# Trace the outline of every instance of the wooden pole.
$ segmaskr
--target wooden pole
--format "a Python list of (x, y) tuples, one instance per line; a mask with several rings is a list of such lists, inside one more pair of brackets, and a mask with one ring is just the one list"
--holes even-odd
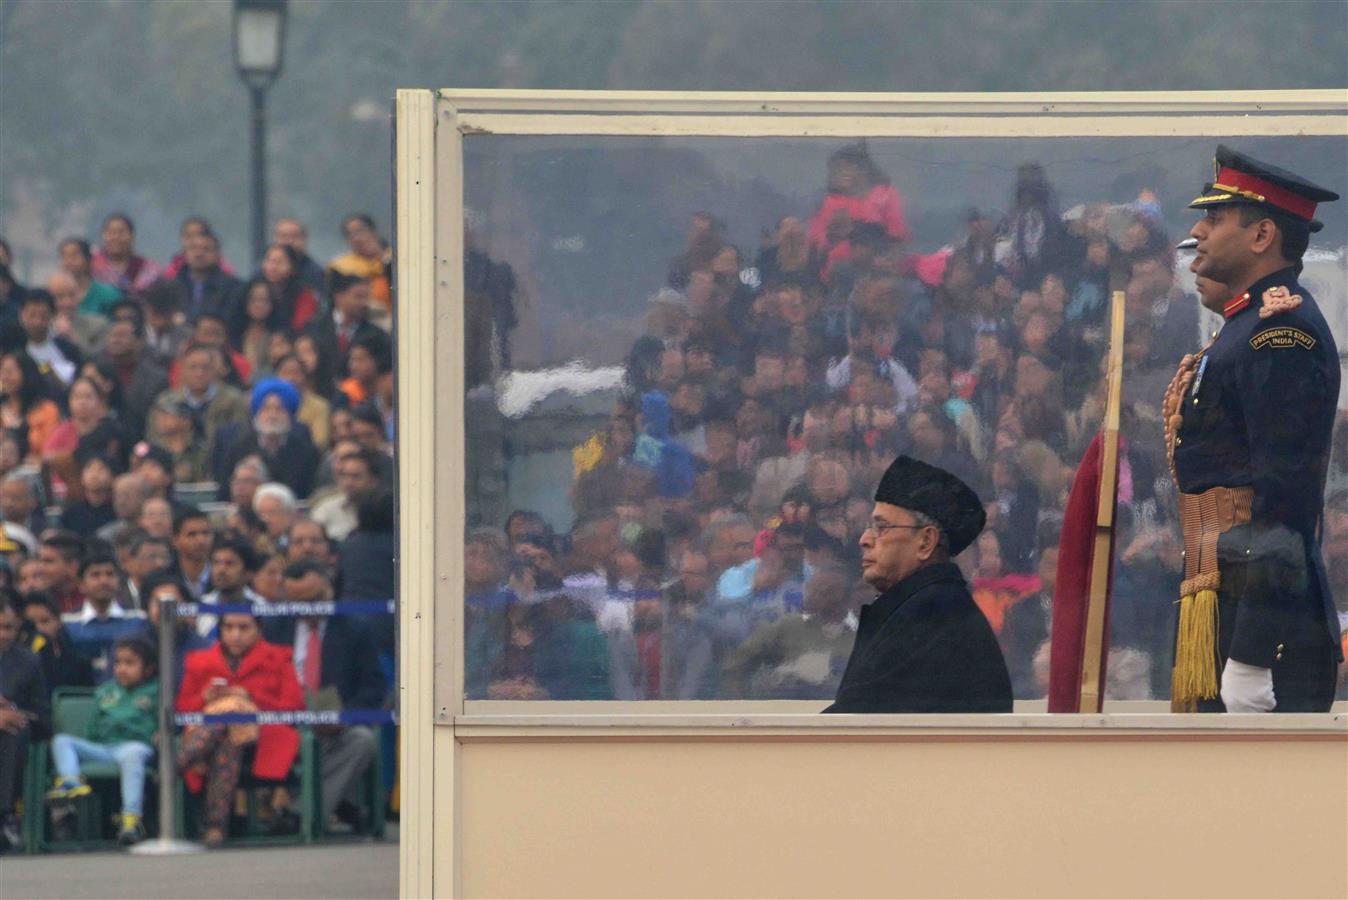
[(1107, 404), (1103, 426), (1102, 467), (1093, 550), (1082, 664), (1079, 712), (1099, 713), (1103, 700), (1102, 672), (1108, 638), (1104, 628), (1112, 560), (1113, 529), (1116, 503), (1125, 310), (1125, 293), (1116, 290), (1112, 296), (1110, 334), (1107, 369)]

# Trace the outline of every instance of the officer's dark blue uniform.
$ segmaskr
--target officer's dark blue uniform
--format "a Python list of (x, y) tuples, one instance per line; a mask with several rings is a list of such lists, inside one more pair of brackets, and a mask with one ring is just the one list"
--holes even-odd
[[(1338, 349), (1314, 297), (1297, 279), (1298, 265), (1265, 276), (1224, 304), (1225, 324), (1191, 371), (1187, 389), (1176, 393), (1180, 424), (1171, 437), (1172, 462), (1185, 520), (1187, 554), (1213, 555), (1213, 545), (1194, 535), (1200, 521), (1215, 544), (1216, 569), (1220, 571), (1217, 668), (1229, 658), (1272, 671), (1278, 711), (1328, 710), (1333, 697), (1336, 662), (1341, 658), (1338, 620), (1318, 542), (1332, 431), (1340, 385)], [(1313, 203), (1338, 197), (1280, 170), (1220, 148), (1215, 184), (1191, 205), (1199, 209), (1222, 203), (1255, 203), (1303, 216), (1314, 231)], [(1220, 701), (1210, 696), (1196, 705), (1200, 709), (1221, 709)], [(1211, 533), (1213, 516), (1226, 516), (1220, 536)], [(1198, 498), (1223, 495), (1200, 514)], [(1197, 575), (1191, 558), (1188, 575)]]

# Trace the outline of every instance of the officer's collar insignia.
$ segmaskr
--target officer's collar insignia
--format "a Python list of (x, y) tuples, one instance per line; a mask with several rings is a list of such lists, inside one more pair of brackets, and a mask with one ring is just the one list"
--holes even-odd
[(1249, 305), (1250, 301), (1250, 296), (1248, 292), (1244, 292), (1229, 299), (1223, 306), (1223, 313), (1224, 319), (1229, 319)]
[(1286, 286), (1274, 286), (1265, 290), (1262, 296), (1262, 305), (1259, 311), (1259, 318), (1264, 319), (1298, 308), (1302, 302), (1302, 297), (1298, 294), (1291, 294)]

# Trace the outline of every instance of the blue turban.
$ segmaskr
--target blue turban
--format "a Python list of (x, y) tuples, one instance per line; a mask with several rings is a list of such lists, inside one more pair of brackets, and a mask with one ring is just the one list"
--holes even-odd
[(291, 417), (295, 416), (299, 408), (301, 400), (299, 393), (290, 383), (278, 378), (270, 378), (260, 382), (253, 388), (250, 404), (250, 414), (255, 417), (269, 395), (277, 395)]

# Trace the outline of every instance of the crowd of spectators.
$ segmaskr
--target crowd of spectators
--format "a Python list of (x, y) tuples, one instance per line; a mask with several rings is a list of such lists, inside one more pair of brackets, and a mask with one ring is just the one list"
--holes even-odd
[[(48, 815), (57, 834), (90, 788), (80, 776), (81, 761), (113, 761), (122, 768), (122, 841), (142, 838), (143, 771), (166, 742), (157, 732), (159, 607), (163, 601), (257, 604), (288, 600), (388, 600), (394, 597), (393, 447), (394, 437), (391, 254), (368, 215), (351, 215), (341, 225), (350, 250), (324, 266), (309, 256), (307, 227), (296, 218), (281, 219), (255, 273), (247, 278), (221, 255), (220, 239), (200, 216), (182, 222), (180, 251), (163, 266), (137, 253), (133, 220), (117, 212), (103, 219), (98, 247), (75, 235), (52, 249), (56, 271), (41, 285), (21, 285), (11, 270), (8, 245), (0, 239), (0, 825), (0, 851), (21, 843), (17, 806), (29, 746), (51, 737), (54, 690), (96, 688), (96, 715), (89, 734), (57, 734), (51, 748), (58, 782), (42, 786), (51, 808), (22, 810), (25, 817)], [(395, 654), (393, 616), (280, 618), (203, 614), (178, 620), (174, 646), (178, 711), (378, 709), (390, 701)], [(282, 787), (299, 743), (294, 727), (192, 726), (179, 735), (177, 762), (193, 790), (204, 789), (202, 835), (212, 845), (227, 839), (241, 767), (278, 782), (269, 813), (275, 829), (294, 828), (293, 800)], [(380, 740), (368, 726), (333, 726), (319, 732), (325, 821), (358, 824), (373, 812), (355, 802)]]
[[(1116, 289), (1126, 292), (1125, 385), (1108, 696), (1120, 699), (1168, 698), (1181, 546), (1174, 491), (1163, 449), (1159, 402), (1180, 358), (1199, 344), (1199, 303), (1176, 283), (1174, 240), (1150, 191), (1127, 203), (1091, 202), (1063, 211), (1043, 167), (1031, 162), (1018, 167), (1004, 216), (967, 209), (963, 233), (922, 237), (951, 243), (935, 254), (913, 252), (914, 232), (900, 193), (861, 143), (840, 148), (829, 158), (825, 198), (810, 216), (777, 221), (751, 259), (730, 241), (720, 214), (694, 213), (684, 246), (645, 309), (644, 332), (627, 355), (625, 384), (606, 427), (574, 450), (573, 521), (560, 530), (532, 509), (517, 509), (501, 527), (483, 524), (468, 535), (465, 560), (468, 693), (479, 699), (830, 699), (850, 652), (858, 606), (874, 596), (858, 579), (858, 538), (870, 522), (873, 490), (886, 466), (900, 453), (943, 467), (972, 485), (986, 504), (988, 527), (958, 561), (999, 640), (1020, 700), (1046, 695), (1051, 605), (1063, 511), (1078, 461), (1104, 421), (1109, 300)], [(1348, 507), (1340, 481), (1329, 533), (1348, 534)], [(1348, 584), (1348, 545), (1338, 546), (1329, 563)]]

